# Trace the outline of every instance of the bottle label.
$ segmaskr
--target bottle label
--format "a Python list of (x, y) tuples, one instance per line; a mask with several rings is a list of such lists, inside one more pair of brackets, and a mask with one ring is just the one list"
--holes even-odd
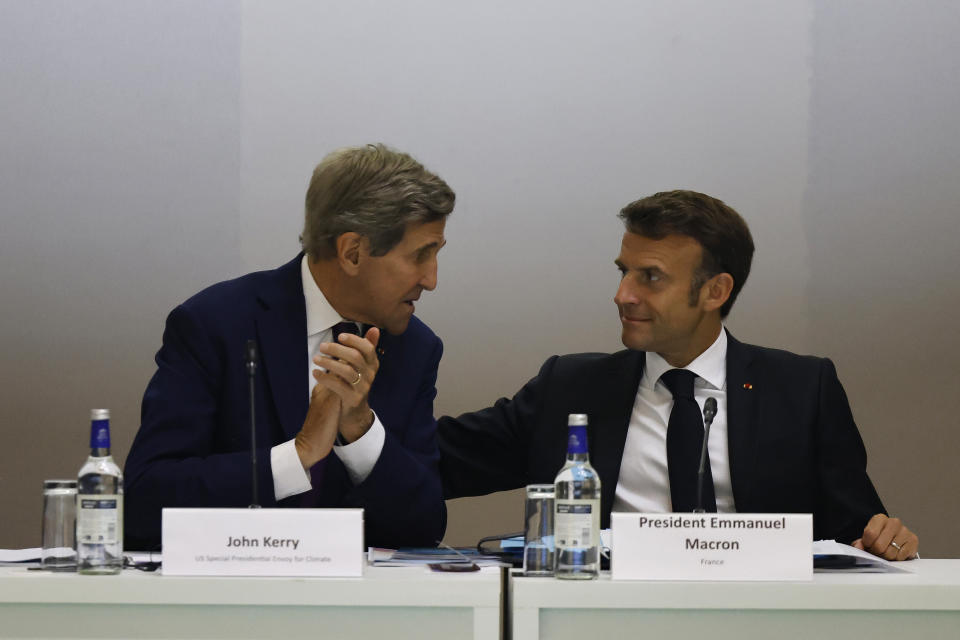
[(78, 544), (118, 544), (121, 529), (120, 524), (122, 520), (122, 496), (106, 494), (82, 494), (77, 496), (76, 538)]
[(600, 501), (596, 499), (584, 499), (562, 500), (557, 499), (556, 503), (555, 524), (555, 542), (558, 547), (593, 547), (599, 544)]

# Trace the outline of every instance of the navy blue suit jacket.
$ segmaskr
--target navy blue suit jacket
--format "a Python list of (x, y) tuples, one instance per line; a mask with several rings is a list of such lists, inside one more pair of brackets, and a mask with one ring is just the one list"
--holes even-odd
[[(870, 517), (885, 510), (866, 472), (866, 453), (842, 387), (830, 360), (743, 344), (728, 334), (727, 367), (727, 429), (731, 478), (736, 510), (745, 513), (813, 513), (815, 537), (849, 542), (859, 537)], [(626, 350), (611, 354), (577, 354), (551, 358), (512, 399), (500, 399), (492, 408), (439, 420), (441, 472), (447, 497), (477, 495), (551, 481), (565, 461), (568, 413), (589, 414), (588, 439), (591, 462), (601, 477), (602, 526), (607, 528), (621, 466), (628, 425), (645, 361), (643, 352)]]
[[(244, 507), (251, 499), (249, 395), (248, 378), (244, 365), (244, 342), (257, 339), (261, 361), (255, 373), (260, 505), (297, 507), (302, 499), (297, 495), (277, 503), (274, 493), (269, 449), (294, 437), (303, 424), (308, 406), (308, 368), (306, 316), (299, 257), (275, 270), (258, 272), (214, 285), (184, 302), (170, 313), (156, 360), (158, 367), (143, 397), (141, 426), (125, 463), (125, 534), (127, 548), (152, 549), (159, 545), (162, 507)], [(378, 348), (380, 367), (368, 400), (387, 431), (383, 451), (366, 481), (354, 487), (343, 464), (332, 451), (326, 460), (315, 503), (322, 507), (364, 507), (367, 544), (376, 546), (433, 545), (445, 534), (446, 514), (438, 472), (438, 453), (433, 406), (437, 369), (442, 353), (442, 341), (415, 316), (402, 336), (382, 333)]]

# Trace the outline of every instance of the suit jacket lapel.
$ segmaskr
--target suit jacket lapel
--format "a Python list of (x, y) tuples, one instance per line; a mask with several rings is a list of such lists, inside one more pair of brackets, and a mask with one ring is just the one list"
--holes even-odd
[(589, 415), (590, 423), (595, 424), (593, 438), (589, 444), (591, 452), (591, 462), (601, 477), (602, 505), (601, 513), (606, 514), (611, 510), (619, 474), (630, 419), (645, 361), (644, 353), (636, 351), (624, 351), (610, 371), (607, 378), (594, 380), (594, 389), (602, 401), (596, 404), (593, 415)]
[(731, 480), (736, 510), (742, 512), (752, 511), (751, 488), (755, 486), (755, 476), (757, 457), (758, 430), (757, 415), (757, 398), (762, 389), (754, 389), (755, 384), (758, 388), (763, 382), (752, 378), (752, 356), (748, 348), (734, 338), (728, 331), (727, 362), (727, 432)]
[(308, 363), (306, 343), (306, 311), (300, 272), (301, 255), (278, 269), (257, 294), (261, 306), (256, 316), (257, 336), (260, 344), (261, 362), (281, 428), (286, 438), (293, 438), (303, 425), (308, 405)]

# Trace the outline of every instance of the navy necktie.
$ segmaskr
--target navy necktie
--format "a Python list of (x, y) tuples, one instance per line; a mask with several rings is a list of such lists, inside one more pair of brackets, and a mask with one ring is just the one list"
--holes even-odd
[[(300, 505), (303, 507), (317, 507), (321, 506), (319, 498), (322, 485), (322, 480), (327, 459), (326, 457), (314, 465), (310, 470), (311, 481), (312, 489), (301, 496)], [(338, 323), (332, 327), (332, 336), (331, 341), (335, 343), (339, 343), (338, 338), (343, 333), (348, 333), (359, 336), (360, 332), (355, 322), (345, 322)]]
[[(696, 505), (697, 480), (704, 430), (702, 414), (693, 394), (695, 373), (682, 369), (673, 369), (664, 373), (660, 378), (674, 396), (674, 404), (670, 414), (667, 433), (667, 455), (672, 507), (674, 512), (692, 512)], [(713, 481), (708, 456), (706, 462), (703, 492), (703, 508), (709, 512), (716, 512), (716, 506)]]
[(360, 335), (359, 329), (356, 323), (344, 321), (333, 326), (332, 331), (332, 342), (338, 343), (339, 336), (343, 333), (349, 333), (355, 335)]

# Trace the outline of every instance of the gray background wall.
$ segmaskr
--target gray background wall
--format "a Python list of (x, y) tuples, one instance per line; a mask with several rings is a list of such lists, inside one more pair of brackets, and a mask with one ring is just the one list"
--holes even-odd
[[(409, 151), (446, 178), (458, 193), (436, 292), (425, 297), (417, 313), (445, 339), (437, 415), (476, 409), (514, 391), (553, 353), (619, 349), (619, 325), (612, 301), (621, 228), (614, 215), (628, 201), (664, 188), (696, 188), (736, 206), (752, 226), (758, 246), (754, 272), (728, 323), (739, 339), (834, 358), (870, 453), (870, 472), (888, 507), (918, 531), (927, 557), (956, 557), (957, 368), (960, 355), (957, 217), (960, 195), (959, 5), (950, 1), (902, 3), (894, 0), (489, 2), (43, 2), (1, 0), (0, 5), (0, 423), (0, 547), (38, 546), (41, 480), (73, 475), (86, 454), (88, 408), (111, 407), (116, 457), (123, 460), (138, 426), (140, 395), (151, 374), (167, 311), (208, 283), (285, 262), (297, 252), (303, 195), (313, 166), (333, 148), (379, 140)], [(481, 535), (520, 529), (520, 502), (515, 493), (451, 502), (448, 542), (467, 545)]]

